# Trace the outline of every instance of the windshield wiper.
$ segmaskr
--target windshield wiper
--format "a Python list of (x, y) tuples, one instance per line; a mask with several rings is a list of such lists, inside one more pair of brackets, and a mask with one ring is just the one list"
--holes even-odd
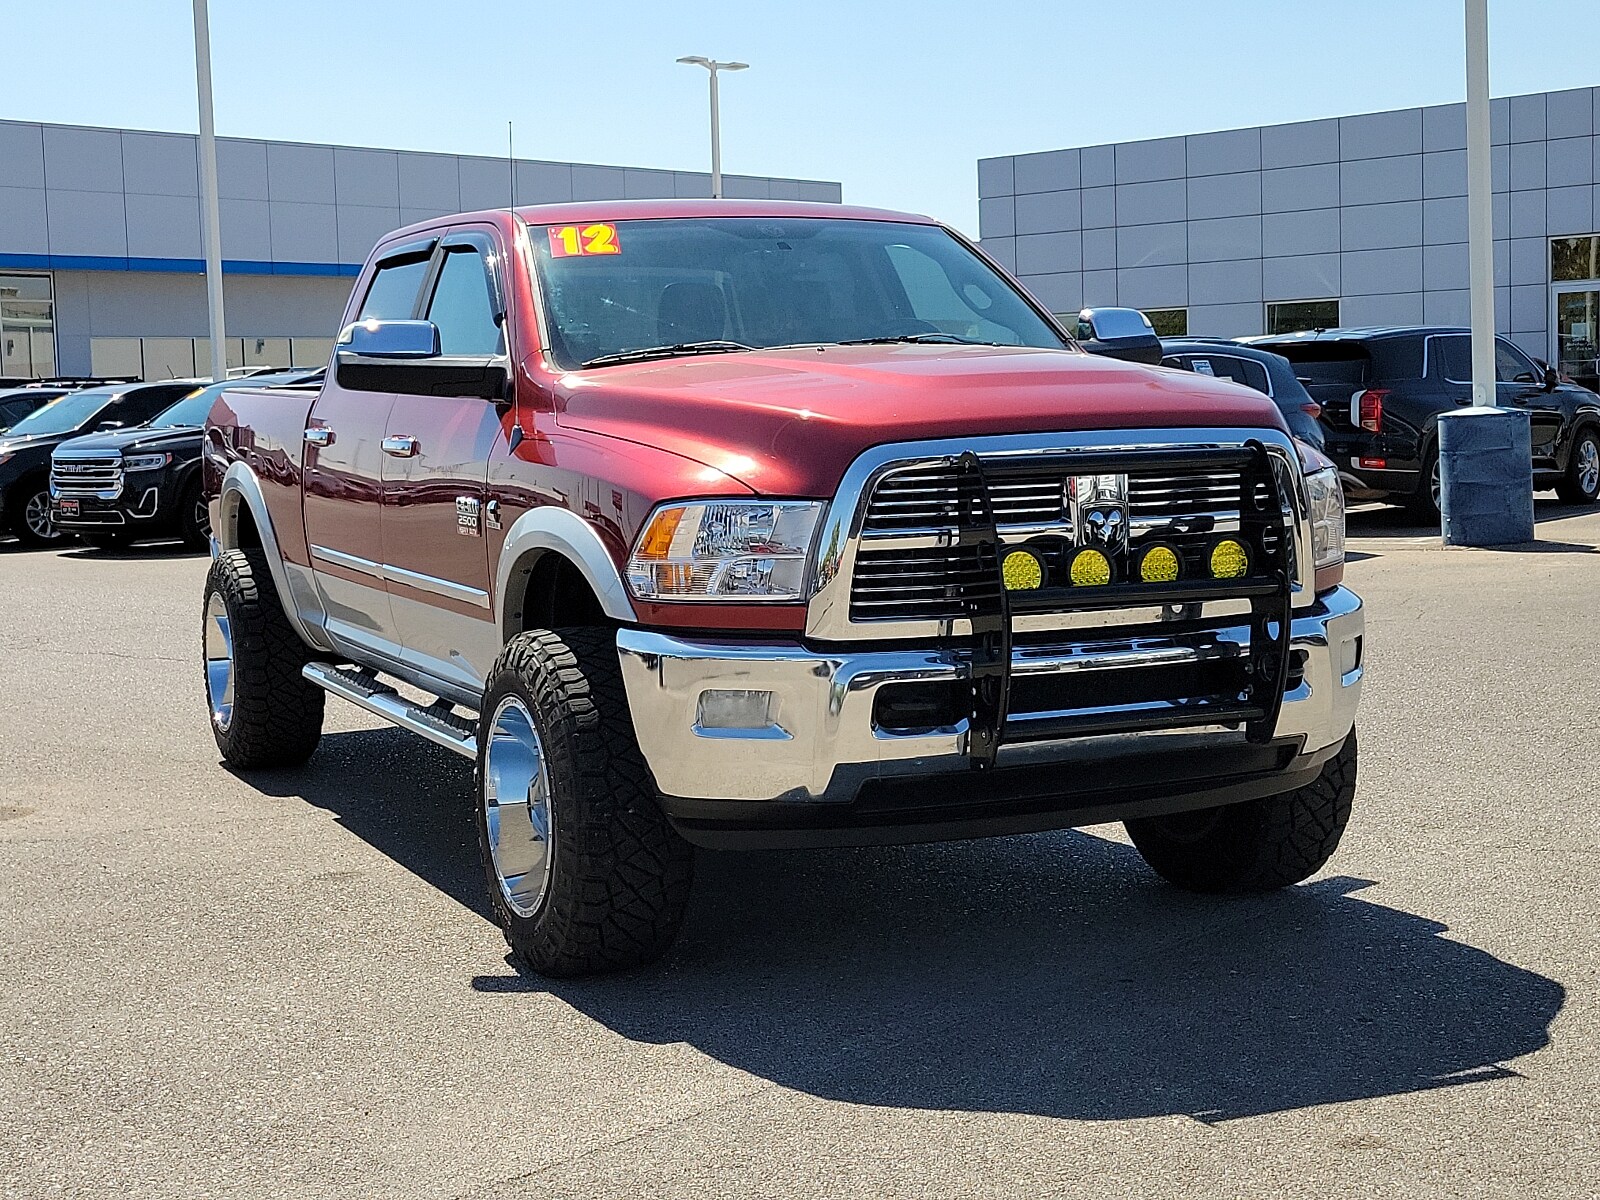
[(726, 340), (707, 340), (642, 348), (605, 354), (587, 360), (580, 364), (582, 368), (646, 361), (681, 356), (749, 351), (755, 348), (739, 342)]
[(839, 340), (836, 345), (871, 345), (904, 343), (917, 344), (999, 345), (999, 343), (989, 342), (961, 337), (953, 334), (928, 332), (899, 335)]

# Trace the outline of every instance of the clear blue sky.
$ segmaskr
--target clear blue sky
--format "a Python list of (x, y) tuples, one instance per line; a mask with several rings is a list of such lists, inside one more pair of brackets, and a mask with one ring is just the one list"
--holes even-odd
[[(1103, 0), (1099, 3), (859, 0), (518, 3), (447, 0), (211, 0), (218, 125), (220, 134), (486, 154), (504, 154), (506, 119), (516, 121), (518, 156), (701, 170), (708, 163), (705, 72), (673, 63), (686, 53), (749, 61), (752, 70), (723, 79), (723, 160), (728, 171), (842, 180), (846, 201), (926, 211), (976, 233), (975, 161), (980, 157), (1452, 101), (1463, 92), (1461, 0)], [(0, 117), (169, 130), (196, 129), (189, 0), (55, 0), (9, 4), (0, 39), (7, 79)], [(1600, 84), (1598, 0), (1491, 0), (1493, 91), (1497, 95)]]

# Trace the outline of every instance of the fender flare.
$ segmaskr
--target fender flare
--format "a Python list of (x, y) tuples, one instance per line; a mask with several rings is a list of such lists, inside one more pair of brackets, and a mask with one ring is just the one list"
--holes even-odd
[(213, 524), (213, 536), (221, 550), (239, 549), (238, 519), (241, 508), (249, 511), (260, 538), (264, 555), (283, 610), (291, 625), (307, 645), (321, 650), (333, 650), (332, 646), (321, 630), (308, 623), (293, 600), (295, 593), (285, 565), (258, 478), (247, 464), (236, 461), (228, 467), (219, 490), (217, 502), (217, 518)]
[(509, 639), (514, 608), (519, 605), (527, 581), (539, 559), (547, 552), (560, 553), (580, 571), (597, 598), (606, 616), (622, 623), (638, 622), (628, 591), (612, 557), (591, 525), (569, 510), (543, 504), (522, 514), (510, 527), (502, 547), (496, 575), (497, 621), (502, 642)]

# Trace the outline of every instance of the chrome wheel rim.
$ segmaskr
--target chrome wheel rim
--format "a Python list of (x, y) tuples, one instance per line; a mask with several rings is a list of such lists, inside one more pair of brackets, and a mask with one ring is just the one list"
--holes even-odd
[(40, 492), (30, 497), (25, 504), (23, 518), (28, 529), (35, 537), (48, 540), (60, 536), (60, 532), (55, 525), (52, 518), (48, 493)]
[(1439, 459), (1435, 458), (1432, 464), (1430, 478), (1430, 488), (1433, 505), (1436, 510), (1442, 507), (1441, 493), (1442, 495), (1441, 474)]
[(1593, 495), (1600, 490), (1600, 448), (1593, 439), (1585, 438), (1578, 445), (1577, 476), (1580, 489), (1586, 495)]
[(234, 705), (234, 668), (231, 624), (222, 593), (213, 592), (208, 601), (204, 625), (204, 646), (208, 702), (212, 722), (219, 731), (226, 732), (231, 725)]
[(541, 740), (529, 710), (517, 696), (507, 696), (494, 710), (485, 750), (482, 803), (490, 857), (503, 901), (517, 915), (527, 919), (537, 911), (547, 888), (554, 848), (554, 831), (551, 815), (549, 775)]

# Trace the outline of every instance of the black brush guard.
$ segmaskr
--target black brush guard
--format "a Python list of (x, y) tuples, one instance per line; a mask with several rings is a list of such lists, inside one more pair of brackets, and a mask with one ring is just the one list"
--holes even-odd
[[(1001, 544), (989, 485), (1010, 475), (1038, 472), (1038, 458), (983, 460), (969, 450), (956, 461), (962, 507), (957, 546), (975, 551), (984, 571), (993, 571), (994, 588), (970, 589), (962, 602), (975, 639), (969, 669), (968, 756), (975, 769), (993, 768), (1001, 744), (1221, 724), (1243, 725), (1249, 742), (1266, 743), (1273, 737), (1290, 673), (1293, 530), (1287, 522), (1272, 457), (1263, 443), (1252, 441), (1240, 447), (1073, 453), (1059, 457), (1065, 475), (1124, 474), (1152, 469), (1177, 472), (1237, 471), (1240, 479), (1240, 535), (1252, 556), (1264, 559), (1244, 580), (1180, 580), (1169, 584), (1116, 583), (1095, 587), (1055, 587), (1014, 594), (1003, 587)], [(1013, 616), (1153, 605), (1177, 606), (1247, 598), (1251, 604), (1247, 689), (1243, 701), (1200, 701), (1165, 710), (1089, 712), (1016, 722), (1008, 721), (1012, 666)]]

